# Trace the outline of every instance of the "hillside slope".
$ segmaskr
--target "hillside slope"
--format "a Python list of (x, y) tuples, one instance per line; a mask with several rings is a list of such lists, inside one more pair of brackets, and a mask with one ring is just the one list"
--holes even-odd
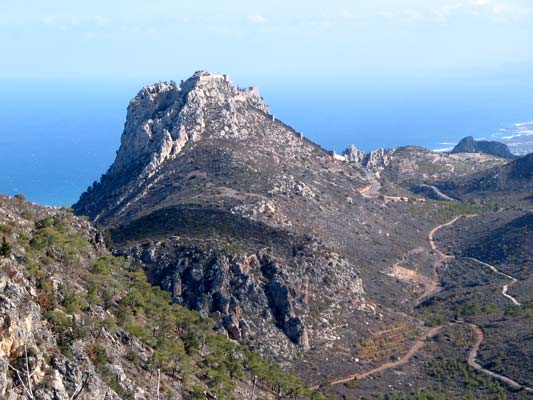
[(0, 312), (3, 322), (0, 332), (0, 396), (4, 399), (167, 399), (250, 398), (252, 391), (265, 398), (275, 398), (274, 393), (300, 393), (302, 398), (310, 398), (301, 381), (268, 364), (255, 354), (214, 332), (214, 322), (171, 302), (169, 294), (150, 285), (142, 271), (136, 270), (122, 259), (112, 256), (103, 244), (102, 236), (88, 221), (74, 216), (68, 211), (34, 205), (19, 198), (0, 197), (0, 234), (3, 243), (0, 253)]
[(469, 153), (447, 154), (434, 152), (419, 146), (405, 146), (387, 150), (381, 149), (366, 153), (352, 145), (342, 153), (347, 162), (359, 168), (364, 168), (377, 174), (381, 178), (408, 189), (416, 189), (422, 184), (429, 184), (448, 179), (454, 179), (487, 170), (504, 164), (507, 160), (493, 155), (476, 152)]
[[(317, 145), (271, 115), (256, 89), (240, 90), (223, 75), (212, 75), (201, 72), (180, 84), (158, 84), (145, 88), (130, 103), (127, 120), (116, 160), (102, 179), (81, 196), (74, 208), (76, 213), (90, 216), (101, 226), (109, 229), (112, 247), (141, 264), (152, 282), (171, 292), (175, 301), (215, 318), (230, 336), (257, 347), (266, 356), (302, 373), (313, 382), (346, 367), (356, 358), (353, 339), (366, 336), (373, 327), (408, 319), (404, 313), (414, 305), (413, 292), (383, 272), (418, 242), (424, 240), (431, 221), (419, 218), (412, 211), (422, 205), (408, 202), (389, 203), (381, 199), (366, 199), (360, 193), (370, 184), (363, 171)], [(334, 360), (325, 356), (332, 347), (343, 348)]]
[(533, 154), (529, 154), (518, 158), (503, 165), (498, 166), (463, 177), (451, 180), (444, 180), (438, 183), (438, 186), (449, 192), (453, 193), (458, 197), (470, 198), (475, 197), (506, 198), (510, 200), (521, 200), (532, 201), (533, 185)]

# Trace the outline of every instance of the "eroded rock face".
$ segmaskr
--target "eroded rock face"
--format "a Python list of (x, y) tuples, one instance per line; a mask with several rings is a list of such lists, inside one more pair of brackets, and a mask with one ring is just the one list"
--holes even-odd
[(352, 143), (343, 153), (343, 154), (346, 158), (348, 162), (351, 162), (361, 166), (364, 166), (365, 162), (364, 161), (367, 155), (367, 153), (359, 149), (354, 145)]
[[(96, 190), (100, 186), (108, 186), (113, 195), (102, 199), (110, 208), (117, 206), (126, 199), (131, 192), (125, 185), (139, 186), (154, 174), (162, 163), (177, 156), (187, 143), (196, 141), (205, 135), (216, 138), (246, 137), (249, 133), (240, 117), (243, 108), (251, 107), (265, 113), (269, 112), (268, 107), (263, 101), (256, 88), (239, 89), (224, 75), (214, 75), (200, 71), (179, 85), (173, 82), (158, 83), (144, 88), (132, 99), (128, 107), (126, 122), (119, 149), (114, 163), (103, 177), (101, 182), (90, 187), (88, 192)], [(82, 196), (75, 208), (79, 213), (89, 215), (98, 221), (100, 217), (96, 208)]]
[[(218, 320), (217, 324), (230, 338), (246, 342), (261, 350), (266, 356), (281, 361), (291, 361), (300, 349), (309, 350), (311, 346), (319, 347), (324, 338), (320, 327), (328, 318), (331, 332), (341, 337), (345, 323), (357, 313), (372, 312), (365, 303), (362, 281), (353, 266), (315, 243), (300, 244), (290, 257), (282, 257), (273, 249), (259, 250), (255, 253), (230, 254), (213, 243), (202, 246), (192, 246), (182, 239), (174, 238), (155, 243), (148, 243), (132, 247), (124, 252), (133, 263), (140, 262), (146, 271), (150, 281), (171, 292), (175, 301)], [(346, 306), (330, 315), (325, 311), (332, 307), (336, 307), (339, 301)], [(325, 278), (329, 283), (324, 287)]]
[(109, 172), (110, 176), (137, 167), (143, 168), (143, 174), (151, 175), (162, 162), (178, 154), (187, 141), (199, 139), (207, 127), (208, 109), (218, 109), (218, 135), (223, 136), (238, 135), (236, 115), (240, 103), (248, 103), (267, 113), (268, 109), (259, 95), (257, 89), (240, 90), (224, 75), (212, 75), (199, 71), (178, 86), (175, 82), (159, 83), (143, 88), (136, 97), (132, 99), (129, 105), (125, 127), (117, 157)]
[(375, 171), (379, 171), (385, 168), (390, 162), (390, 157), (391, 151), (381, 148), (367, 153), (363, 151), (358, 149), (355, 145), (350, 145), (343, 153), (347, 161), (355, 166), (360, 168), (364, 168)]

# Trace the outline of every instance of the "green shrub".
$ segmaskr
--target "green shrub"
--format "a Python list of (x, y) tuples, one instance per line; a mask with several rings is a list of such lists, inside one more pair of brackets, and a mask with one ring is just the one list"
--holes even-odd
[(2, 243), (0, 246), (0, 256), (5, 257), (10, 257), (12, 252), (12, 248), (10, 244), (6, 241), (5, 237), (2, 238)]
[(51, 326), (51, 328), (56, 338), (56, 341), (61, 353), (70, 358), (72, 357), (71, 350), (73, 342), (78, 339), (81, 339), (87, 336), (87, 331), (84, 326), (76, 322), (73, 317), (60, 310), (53, 310), (45, 312), (45, 318)]
[(13, 231), (12, 232), (12, 228), (9, 226), (4, 224), (0, 224), (0, 233), (2, 233), (7, 236), (11, 236)]
[(62, 305), (66, 310), (68, 314), (73, 314), (78, 313), (85, 307), (86, 303), (85, 299), (77, 292), (68, 288), (65, 286), (61, 286), (59, 289), (63, 296)]
[(108, 361), (105, 349), (98, 340), (90, 343), (85, 347), (85, 352), (88, 357), (95, 366), (98, 366), (107, 362)]

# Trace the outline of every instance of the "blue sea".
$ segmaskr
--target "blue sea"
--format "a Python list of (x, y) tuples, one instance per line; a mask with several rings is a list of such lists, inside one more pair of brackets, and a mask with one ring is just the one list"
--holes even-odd
[[(458, 82), (445, 82), (429, 85), (414, 85), (410, 83), (338, 82), (324, 84), (303, 82), (278, 84), (260, 83), (260, 92), (276, 116), (326, 148), (341, 151), (352, 143), (365, 150), (381, 147), (389, 148), (411, 144), (437, 149), (448, 148), (464, 136), (488, 137), (518, 122), (533, 120), (533, 82), (474, 82), (466, 80)], [(137, 93), (141, 86), (153, 82), (79, 82), (26, 81), (22, 82), (3, 82), (0, 96), (0, 193), (12, 195), (22, 193), (32, 201), (55, 206), (73, 204), (87, 187), (101, 176), (112, 162), (119, 144), (129, 100)]]

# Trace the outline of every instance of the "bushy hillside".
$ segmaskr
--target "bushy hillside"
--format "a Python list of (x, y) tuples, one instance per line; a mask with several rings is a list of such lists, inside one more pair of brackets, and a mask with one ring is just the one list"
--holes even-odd
[(53, 209), (34, 205), (21, 199), (2, 196), (0, 200), (0, 234), (2, 242), (0, 257), (0, 312), (3, 317), (0, 340), (0, 394), (2, 398), (77, 399), (174, 399), (249, 398), (253, 391), (255, 397), (273, 398), (278, 393), (299, 398), (323, 398), (306, 390), (300, 380), (267, 363), (256, 354), (215, 332), (213, 321), (172, 302), (170, 294), (149, 284), (142, 270), (109, 253), (99, 232), (86, 220), (73, 216), (68, 209)]

